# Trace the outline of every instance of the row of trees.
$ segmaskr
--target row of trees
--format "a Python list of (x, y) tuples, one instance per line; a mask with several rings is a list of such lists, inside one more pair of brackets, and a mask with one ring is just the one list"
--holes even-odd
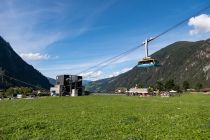
[(18, 94), (23, 94), (21, 95), (26, 96), (32, 93), (33, 89), (29, 87), (17, 87), (13, 88), (11, 87), (9, 88), (5, 91), (1, 92), (1, 95), (0, 96), (3, 97), (13, 97), (17, 95)]
[(157, 81), (156, 85), (155, 86), (156, 89), (160, 91), (166, 90), (166, 91), (170, 90), (174, 89), (172, 90), (178, 90), (176, 91), (180, 90), (180, 87), (174, 83), (174, 80), (169, 80), (164, 83), (160, 81)]
[[(182, 84), (182, 87), (181, 87), (174, 82), (174, 80), (169, 80), (165, 82), (159, 81), (158, 80), (154, 88), (160, 91), (164, 91), (165, 89), (165, 91), (174, 90), (179, 91), (184, 90), (182, 91), (187, 91), (187, 89), (190, 89), (190, 85), (188, 81), (184, 81)], [(201, 83), (197, 83), (195, 87), (196, 90), (199, 90), (203, 87)]]

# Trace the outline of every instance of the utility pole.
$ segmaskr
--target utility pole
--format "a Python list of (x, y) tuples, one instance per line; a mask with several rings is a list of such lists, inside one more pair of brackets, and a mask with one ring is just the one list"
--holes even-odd
[(153, 40), (155, 39), (151, 37), (148, 39), (144, 39), (146, 40), (142, 43), (144, 43), (145, 51), (145, 58), (148, 58), (148, 43)]
[(146, 39), (144, 43), (145, 47), (145, 58), (148, 58), (148, 41), (150, 40)]

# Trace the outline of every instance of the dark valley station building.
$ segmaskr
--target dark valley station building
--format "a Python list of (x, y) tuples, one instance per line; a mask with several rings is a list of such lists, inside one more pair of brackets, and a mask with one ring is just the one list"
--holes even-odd
[(72, 75), (60, 75), (56, 77), (56, 83), (53, 88), (52, 86), (50, 89), (51, 95), (52, 96), (80, 96), (84, 95), (84, 87), (82, 85), (82, 76)]

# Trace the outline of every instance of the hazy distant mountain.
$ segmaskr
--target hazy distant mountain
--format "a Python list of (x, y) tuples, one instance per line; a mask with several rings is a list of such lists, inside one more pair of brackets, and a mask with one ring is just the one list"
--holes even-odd
[[(14, 78), (27, 82), (27, 83), (48, 89), (50, 86), (48, 79), (30, 65), (25, 62), (12, 48), (9, 43), (5, 41), (1, 36), (0, 38), (0, 73), (2, 72), (7, 75)], [(10, 78), (3, 77), (5, 78), (0, 80), (0, 88), (4, 87), (19, 86), (26, 86), (25, 84), (17, 81), (15, 81)], [(2, 81), (3, 79), (3, 83)]]
[(82, 82), (83, 86), (86, 86), (93, 81), (90, 80), (83, 80)]
[(202, 41), (192, 42), (183, 41), (174, 43), (158, 51), (151, 56), (160, 61), (162, 67), (144, 68), (139, 68), (135, 67), (131, 70), (127, 72), (116, 77), (100, 80), (91, 83), (87, 88), (88, 90), (93, 91), (114, 91), (115, 88), (120, 87), (125, 87), (129, 88), (137, 84), (140, 84), (146, 86), (150, 85), (154, 85), (158, 80), (163, 82), (170, 79), (174, 79), (176, 83), (181, 86), (183, 81), (187, 80), (193, 88), (198, 82), (202, 83), (206, 87), (210, 87), (210, 39)]
[(55, 85), (56, 81), (55, 79), (48, 77), (46, 78), (48, 79), (50, 84), (53, 85)]

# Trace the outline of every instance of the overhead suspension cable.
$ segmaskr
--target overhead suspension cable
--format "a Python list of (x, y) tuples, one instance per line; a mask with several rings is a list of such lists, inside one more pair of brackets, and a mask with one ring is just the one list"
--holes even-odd
[(4, 74), (2, 74), (0, 75), (11, 79), (24, 84), (29, 86), (32, 87), (39, 89), (47, 90), (45, 89), (40, 87), (29, 83), (15, 78)]
[(102, 67), (106, 66), (106, 65), (116, 61), (128, 54), (138, 49), (138, 48), (143, 46), (145, 44), (141, 44), (143, 45), (140, 45), (124, 52), (120, 54), (110, 58), (97, 64), (98, 65), (95, 65), (82, 71), (75, 75), (78, 75), (88, 71), (95, 68), (101, 69), (99, 68)]
[[(96, 68), (98, 69), (93, 72), (95, 72), (101, 69), (102, 69), (110, 64), (115, 62), (123, 57), (128, 54), (145, 45), (144, 44), (144, 43), (140, 45), (131, 49), (120, 54), (113, 57), (111, 57), (111, 58), (101, 62), (102, 63), (98, 63), (98, 64), (93, 66), (89, 68), (84, 70), (77, 74), (78, 75), (88, 71), (92, 69)], [(181, 25), (190, 19), (190, 18), (195, 16), (209, 9), (210, 9), (210, 5), (193, 14), (187, 18), (177, 24), (174, 25), (169, 28), (163, 32), (159, 34), (153, 38), (148, 41), (152, 41), (160, 37), (174, 29)], [(4, 74), (1, 75), (6, 77), (22, 83), (26, 84), (26, 85), (40, 89), (44, 89), (42, 88), (37, 86), (26, 82), (12, 77), (10, 76), (8, 76)]]
[(178, 23), (174, 25), (167, 29), (163, 32), (154, 37), (151, 41), (156, 39), (160, 37), (161, 36), (162, 36), (167, 33), (181, 25), (186, 22), (191, 18), (194, 17), (207, 10), (210, 9), (210, 5), (196, 12), (190, 16)]
[[(104, 68), (110, 64), (114, 63), (115, 62), (129, 54), (136, 50), (140, 47), (144, 45), (143, 43), (142, 45), (132, 49), (129, 51), (127, 51), (125, 55), (122, 55), (118, 57), (117, 58), (112, 60), (113, 61), (110, 61), (107, 63), (98, 68), (89, 74), (91, 75), (91, 74), (96, 72)], [(91, 77), (93, 76), (91, 76), (86, 76), (90, 78)]]
[[(111, 58), (101, 62), (102, 63), (98, 63), (98, 64), (91, 67), (77, 74), (78, 75), (88, 71), (95, 68), (99, 68), (93, 72), (95, 72), (101, 69), (102, 69), (112, 63), (115, 62), (121, 58), (125, 55), (127, 55), (127, 54), (132, 52), (140, 47), (144, 46), (144, 43), (140, 45), (127, 51), (120, 54)], [(210, 9), (210, 5), (198, 11), (187, 18), (176, 24), (167, 29), (154, 37), (150, 39), (149, 40), (148, 42), (154, 41), (156, 39), (164, 35), (172, 30), (173, 30), (189, 20), (192, 17), (196, 16), (201, 13), (209, 9)], [(110, 63), (107, 63), (108, 62)]]

